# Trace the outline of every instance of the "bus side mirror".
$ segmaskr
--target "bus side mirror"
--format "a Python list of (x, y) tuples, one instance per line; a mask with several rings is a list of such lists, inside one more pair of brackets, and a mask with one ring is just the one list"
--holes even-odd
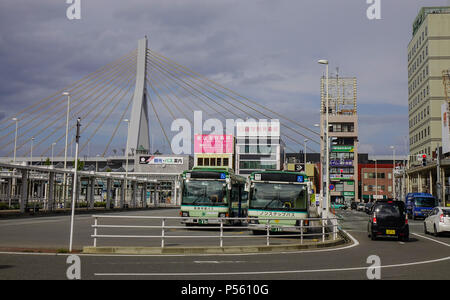
[(249, 184), (250, 183), (246, 182), (244, 187), (244, 191), (247, 192), (249, 192), (250, 188), (249, 189)]

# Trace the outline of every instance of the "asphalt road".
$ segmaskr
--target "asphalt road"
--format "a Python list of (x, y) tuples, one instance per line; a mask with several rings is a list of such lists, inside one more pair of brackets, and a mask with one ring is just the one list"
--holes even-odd
[[(371, 241), (366, 235), (367, 215), (361, 212), (349, 211), (339, 211), (338, 215), (342, 217), (341, 225), (356, 241), (354, 245), (330, 249), (302, 251), (291, 253), (239, 254), (233, 255), (149, 256), (79, 255), (81, 263), (81, 279), (108, 279), (185, 280), (189, 279), (202, 280), (264, 280), (287, 279), (331, 279), (335, 280), (358, 279), (368, 279), (368, 274), (379, 274), (381, 279), (416, 279), (421, 280), (450, 279), (450, 236), (435, 237), (423, 234), (423, 221), (410, 221), (410, 241), (405, 243), (389, 239)], [(0, 279), (66, 279), (66, 270), (73, 265), (66, 262), (68, 254), (22, 254), (0, 253)], [(59, 221), (51, 218), (17, 220), (14, 226), (0, 221), (0, 246), (16, 241), (22, 245), (37, 245), (41, 239), (20, 240), (20, 236), (14, 237), (8, 236), (8, 242), (3, 241), (4, 230), (20, 232), (30, 230), (31, 237), (39, 227), (48, 228), (59, 226)], [(372, 271), (373, 261), (368, 262), (368, 258), (375, 254), (379, 259), (381, 266), (378, 273)], [(89, 225), (85, 232), (79, 232), (79, 244), (84, 234), (91, 234)], [(76, 222), (92, 224), (92, 220), (82, 217)], [(48, 243), (57, 237), (51, 237), (52, 229), (46, 238)], [(60, 247), (67, 247), (63, 241)], [(28, 222), (40, 222), (39, 225)], [(162, 215), (165, 211), (158, 211)]]

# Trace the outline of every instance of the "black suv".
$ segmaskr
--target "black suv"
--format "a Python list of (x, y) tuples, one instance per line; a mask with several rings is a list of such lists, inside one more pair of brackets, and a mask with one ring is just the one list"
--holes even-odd
[(400, 240), (409, 241), (409, 228), (405, 205), (402, 201), (383, 200), (379, 200), (374, 203), (369, 213), (370, 217), (368, 224), (368, 235), (373, 240), (380, 236), (389, 237), (396, 237)]

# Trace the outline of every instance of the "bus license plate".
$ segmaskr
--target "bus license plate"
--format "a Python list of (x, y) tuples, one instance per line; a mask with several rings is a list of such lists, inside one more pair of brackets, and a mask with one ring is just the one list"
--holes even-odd
[(396, 235), (395, 230), (386, 230), (386, 234), (389, 235), (395, 235), (395, 233)]
[(206, 219), (199, 219), (198, 222), (198, 224), (208, 224), (208, 220)]

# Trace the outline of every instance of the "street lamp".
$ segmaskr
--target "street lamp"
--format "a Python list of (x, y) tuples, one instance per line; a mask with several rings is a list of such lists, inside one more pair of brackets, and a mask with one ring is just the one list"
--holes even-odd
[(128, 178), (128, 150), (129, 142), (128, 135), (130, 127), (130, 120), (128, 119), (124, 119), (124, 123), (125, 121), (127, 124), (127, 130), (128, 128), (127, 134), (126, 151), (125, 149), (126, 161), (126, 168), (125, 185), (125, 202), (127, 201), (128, 187), (127, 176)]
[(51, 156), (52, 154), (51, 163), (53, 167), (54, 161), (54, 147), (56, 144), (55, 142), (51, 144)]
[(33, 143), (35, 139), (33, 136), (31, 139), (30, 159), (30, 164), (32, 167), (33, 163)]
[(326, 111), (325, 132), (325, 137), (324, 141), (326, 144), (326, 151), (325, 155), (326, 165), (326, 179), (325, 190), (326, 196), (325, 194), (326, 199), (325, 203), (326, 203), (325, 207), (323, 208), (327, 213), (328, 215), (329, 203), (329, 140), (328, 136), (329, 130), (329, 122), (328, 118), (329, 112), (329, 87), (328, 83), (329, 77), (329, 64), (328, 60), (327, 60), (322, 59), (317, 62), (320, 64), (326, 65)]
[(394, 150), (393, 151), (393, 163), (392, 180), (393, 197), (394, 199), (396, 198), (395, 185), (395, 148), (394, 146), (390, 146), (390, 149)]
[(308, 139), (304, 139), (304, 172), (306, 172), (306, 150), (307, 152), (306, 144), (309, 140)]
[[(69, 92), (65, 92), (61, 95), (66, 96), (67, 96), (67, 104), (66, 123), (66, 127), (65, 144), (64, 163), (64, 169), (68, 168), (67, 167), (67, 160), (68, 140), (69, 123), (70, 107), (70, 94)], [(64, 183), (63, 190), (63, 194), (64, 202), (66, 203), (67, 196), (68, 192), (67, 185), (66, 179), (67, 180), (66, 174), (64, 171), (64, 180), (63, 178)]]
[(12, 118), (13, 121), (15, 121), (15, 133), (14, 150), (14, 159), (13, 161), (15, 164), (16, 160), (16, 154), (17, 144), (17, 140), (18, 124), (18, 119), (16, 118)]

